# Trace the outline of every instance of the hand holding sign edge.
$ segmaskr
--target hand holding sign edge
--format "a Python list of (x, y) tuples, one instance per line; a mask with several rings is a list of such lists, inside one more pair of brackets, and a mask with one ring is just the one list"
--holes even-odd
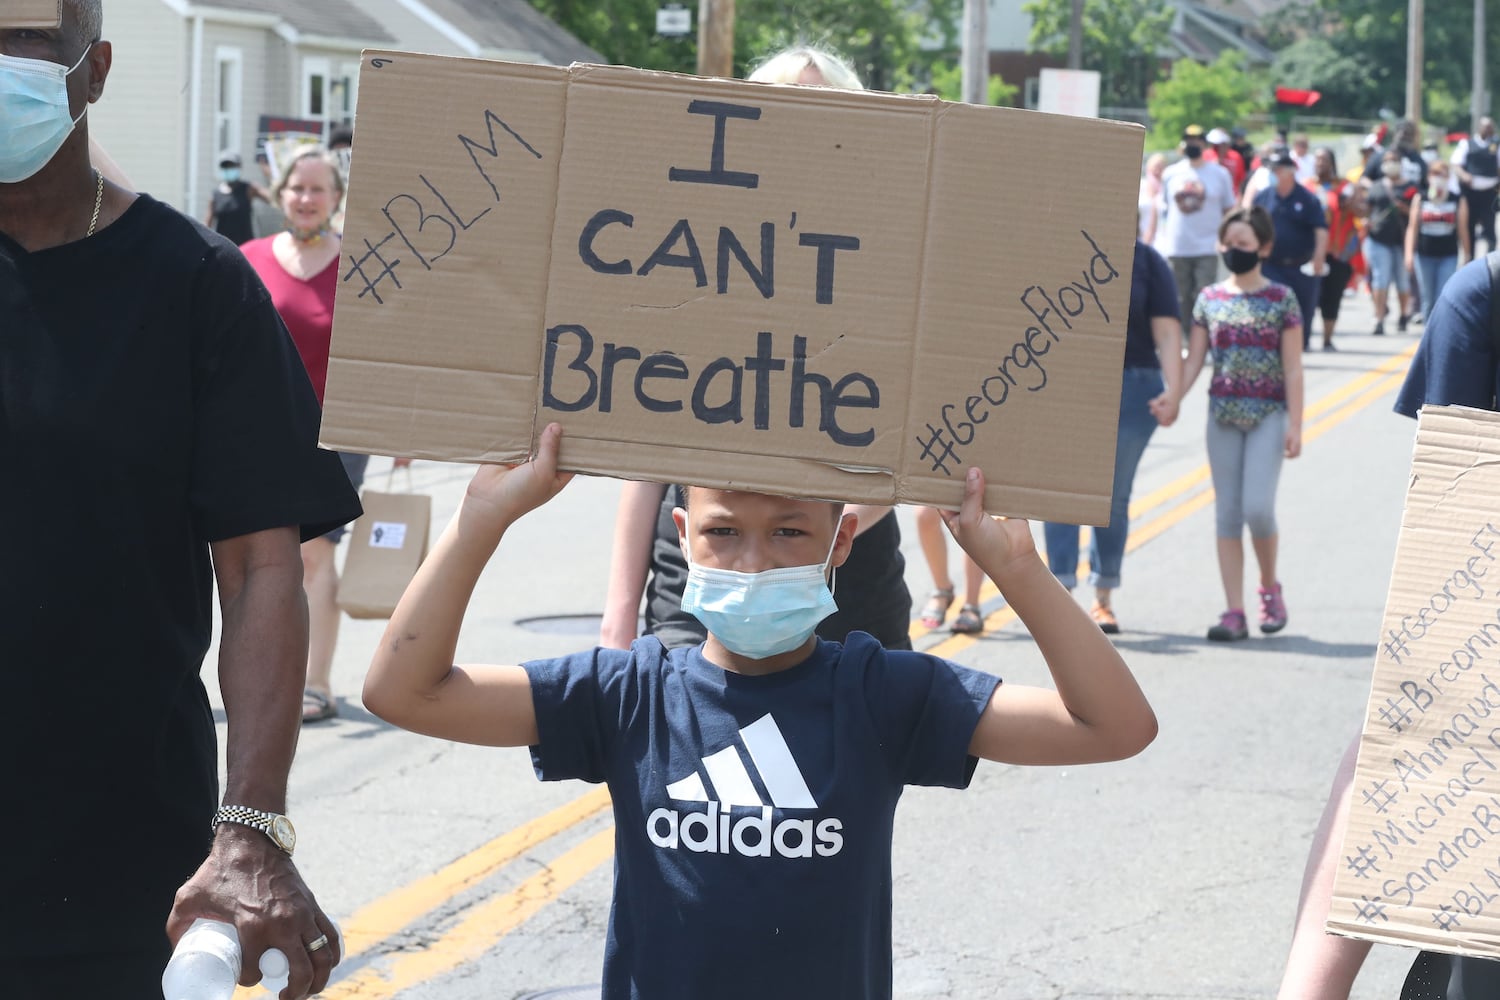
[(466, 491), (461, 513), (478, 517), (502, 530), (525, 514), (547, 503), (570, 482), (574, 474), (558, 472), (558, 460), (562, 431), (560, 423), (552, 422), (541, 432), (536, 453), (527, 462), (513, 465), (483, 464), (477, 469)]

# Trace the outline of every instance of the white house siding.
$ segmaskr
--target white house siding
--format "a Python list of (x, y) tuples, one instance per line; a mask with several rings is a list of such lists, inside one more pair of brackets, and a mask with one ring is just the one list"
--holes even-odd
[(120, 165), (137, 189), (182, 208), (184, 202), (186, 173), (183, 155), (188, 105), (188, 53), (190, 37), (187, 25), (160, 0), (112, 0), (106, 5), (102, 36), (113, 43), (113, 64), (102, 99), (89, 110), (90, 133)]
[[(254, 162), (257, 117), (266, 110), (263, 105), (267, 76), (268, 45), (277, 37), (267, 28), (222, 23), (204, 19), (196, 158), (189, 144), (193, 141), (190, 130), (181, 147), (189, 170), (196, 160), (195, 204), (190, 207), (190, 214), (199, 219), (204, 218), (213, 189), (218, 182), (217, 159), (221, 149), (216, 130), (217, 54), (220, 49), (238, 50), (241, 57), (241, 99), (237, 137), (229, 147), (241, 155), (245, 179), (260, 182)], [(190, 103), (184, 114), (184, 121), (192, 114)]]

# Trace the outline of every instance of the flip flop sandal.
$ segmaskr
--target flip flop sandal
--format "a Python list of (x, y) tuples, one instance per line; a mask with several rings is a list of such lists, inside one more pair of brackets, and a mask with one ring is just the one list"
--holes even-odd
[(338, 715), (337, 706), (330, 697), (312, 689), (305, 689), (302, 704), (302, 724), (322, 721), (333, 718)]
[(934, 590), (922, 609), (919, 620), (922, 625), (930, 629), (939, 627), (945, 619), (947, 611), (955, 599), (955, 591), (951, 588)]
[(984, 624), (981, 610), (977, 605), (965, 604), (949, 628), (952, 632), (958, 634), (979, 634), (983, 632)]

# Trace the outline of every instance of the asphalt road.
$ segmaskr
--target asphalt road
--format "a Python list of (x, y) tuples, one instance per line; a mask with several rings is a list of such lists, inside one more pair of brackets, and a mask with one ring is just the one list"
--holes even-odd
[[(1242, 998), (1274, 996), (1288, 943), (1305, 855), (1335, 764), (1362, 717), (1396, 537), (1415, 423), (1392, 414), (1391, 403), (1416, 335), (1372, 337), (1368, 303), (1350, 299), (1339, 352), (1308, 355), (1305, 455), (1284, 467), (1279, 505), (1289, 626), (1284, 633), (1227, 646), (1207, 643), (1203, 634), (1221, 609), (1203, 439), (1206, 381), (1202, 379), (1175, 427), (1157, 432), (1137, 477), (1132, 547), (1115, 604), (1124, 629), (1117, 642), (1159, 713), (1161, 736), (1140, 758), (1106, 766), (1025, 769), (982, 763), (968, 792), (911, 789), (898, 814), (895, 850), (895, 993), (909, 998)], [(589, 996), (599, 977), (611, 883), (610, 819), (602, 793), (579, 783), (541, 784), (532, 775), (527, 752), (451, 745), (394, 730), (362, 711), (357, 693), (383, 623), (344, 620), (335, 672), (341, 717), (305, 729), (292, 779), (290, 812), (299, 827), (299, 865), (327, 908), (344, 925), (351, 953), (324, 996), (456, 1000)], [(602, 603), (617, 483), (579, 477), (553, 504), (516, 527), (482, 581), (459, 647), (462, 660), (515, 662), (592, 645)], [(1036, 648), (990, 592), (991, 630), (977, 642), (923, 635), (917, 645), (1020, 682), (1048, 682)], [(1377, 946), (1354, 993), (1361, 1000), (1394, 1000), (1412, 953)], [(418, 463), (414, 481), (434, 497), (435, 530), (447, 521), (468, 477), (465, 467)], [(901, 517), (911, 589), (919, 601), (930, 588), (908, 509)], [(382, 486), (387, 462), (376, 459), (369, 485)]]

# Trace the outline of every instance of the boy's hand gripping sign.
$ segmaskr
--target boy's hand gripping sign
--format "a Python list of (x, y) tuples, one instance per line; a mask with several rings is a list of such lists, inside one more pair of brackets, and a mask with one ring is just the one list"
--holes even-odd
[(1124, 335), (1129, 303), (1142, 130), (1137, 126), (946, 103), (932, 98), (752, 84), (593, 66), (569, 69), (367, 51), (360, 79), (359, 112), (322, 438), (327, 447), (461, 461), (522, 460), (548, 421), (565, 425), (562, 465), (574, 471), (862, 502), (918, 502), (957, 507), (968, 465), (985, 469), (990, 511), (1099, 524), (1108, 520)]

